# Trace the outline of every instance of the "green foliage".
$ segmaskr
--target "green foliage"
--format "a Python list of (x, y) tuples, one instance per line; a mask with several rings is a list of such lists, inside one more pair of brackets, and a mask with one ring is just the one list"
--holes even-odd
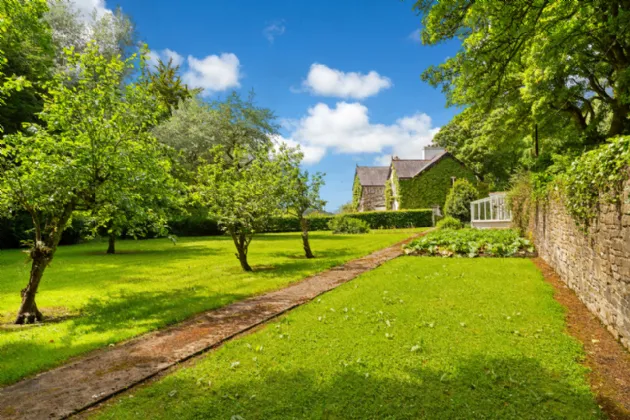
[(364, 221), (350, 216), (342, 214), (334, 217), (329, 221), (328, 226), (333, 234), (343, 233), (348, 234), (353, 234), (368, 233), (370, 229), (368, 224)]
[(359, 207), (362, 194), (362, 187), (359, 180), (358, 175), (355, 175), (353, 186), (352, 198), (351, 207), (350, 206), (351, 211), (348, 212), (358, 211)]
[(150, 88), (156, 96), (162, 108), (162, 112), (158, 119), (160, 121), (171, 117), (174, 110), (183, 102), (193, 98), (196, 94), (200, 93), (199, 89), (189, 89), (187, 85), (183, 83), (179, 74), (180, 67), (173, 65), (172, 58), (166, 64), (160, 59), (156, 68), (149, 71), (148, 80), (150, 84)]
[(446, 216), (450, 216), (458, 219), (463, 222), (467, 222), (471, 220), (470, 207), (470, 203), (478, 198), (478, 191), (467, 179), (457, 179), (448, 193), (444, 207), (444, 212)]
[(589, 386), (582, 344), (566, 333), (565, 312), (535, 266), (527, 259), (474, 259), (398, 258), (272, 321), (251, 333), (230, 341), (183, 368), (133, 392), (134, 398), (120, 398), (96, 414), (100, 420), (137, 418), (138, 414), (151, 419), (192, 419), (213, 417), (219, 419), (323, 419), (516, 419), (524, 417), (535, 419), (602, 419), (603, 415)]
[(622, 198), (624, 184), (628, 178), (628, 169), (630, 165), (630, 136), (612, 138), (608, 143), (596, 149), (586, 153), (574, 161), (568, 171), (560, 176), (560, 182), (564, 189), (564, 199), (567, 210), (573, 217), (578, 225), (586, 230), (594, 218), (598, 215), (600, 200), (609, 203), (618, 204)]
[(532, 209), (532, 204), (535, 203), (535, 198), (533, 195), (532, 178), (530, 173), (526, 172), (522, 172), (514, 175), (511, 182), (511, 188), (508, 192), (506, 198), (506, 203), (512, 214), (512, 225), (522, 234), (528, 233), (530, 217)]
[(271, 138), (276, 135), (277, 129), (274, 116), (271, 110), (256, 106), (253, 93), (245, 101), (237, 93), (233, 93), (225, 100), (208, 103), (197, 97), (186, 100), (173, 110), (170, 118), (155, 128), (153, 132), (160, 142), (170, 146), (180, 152), (180, 161), (186, 170), (194, 172), (201, 159), (212, 160), (211, 150), (216, 146), (221, 146), (225, 154), (225, 160), (232, 160), (235, 148), (244, 149), (254, 154), (265, 150), (271, 146)]
[[(432, 227), (432, 210), (421, 210), (387, 211), (351, 213), (351, 217), (365, 221), (371, 229), (395, 229), (421, 227)], [(172, 233), (181, 236), (192, 236), (221, 234), (220, 230), (216, 230), (217, 221), (212, 215), (208, 216), (193, 215), (180, 217), (168, 223)], [(297, 232), (301, 230), (299, 217), (285, 215), (270, 217), (262, 232)], [(307, 216), (309, 230), (314, 231), (328, 230), (328, 223), (335, 216), (312, 214)]]
[(399, 180), (395, 169), (396, 168), (392, 167), (392, 172), (390, 180), (386, 181), (385, 192), (385, 196), (386, 210), (391, 210), (394, 208), (394, 204), (397, 200), (399, 204), (401, 200), (400, 185)]
[(530, 241), (519, 236), (518, 232), (514, 230), (494, 230), (488, 229), (484, 230), (467, 228), (458, 230), (447, 229), (431, 232), (420, 238), (416, 239), (404, 246), (405, 253), (409, 255), (423, 255), (449, 257), (455, 256), (470, 257), (499, 257), (532, 256), (534, 252), (534, 246)]
[(384, 193), (386, 208), (387, 212), (388, 211), (392, 210), (394, 202), (394, 197), (393, 195), (391, 182), (387, 181), (386, 182)]
[(159, 144), (147, 131), (155, 119), (153, 98), (143, 83), (123, 84), (126, 71), (134, 69), (138, 59), (134, 56), (124, 62), (118, 57), (107, 59), (101, 55), (97, 45), (91, 45), (82, 55), (68, 51), (68, 60), (72, 69), (73, 83), (68, 83), (68, 74), (58, 73), (48, 87), (48, 92), (41, 117), (46, 126), (31, 125), (26, 132), (5, 136), (0, 142), (0, 210), (5, 209), (11, 214), (27, 211), (33, 220), (34, 232), (30, 253), (33, 263), (31, 278), (23, 303), (31, 305), (45, 268), (52, 260), (63, 231), (76, 210), (94, 209), (97, 222), (105, 223), (110, 212), (105, 209), (105, 204), (127, 203), (129, 209), (147, 211), (143, 197), (148, 193), (164, 198), (176, 194), (170, 174), (170, 162), (164, 158)]
[[(261, 235), (251, 247), (250, 258), (253, 264), (267, 267), (265, 271), (250, 273), (240, 271), (234, 258), (232, 241), (226, 237), (198, 238), (179, 238), (175, 247), (169, 239), (154, 239), (142, 241), (118, 241), (119, 255), (103, 256), (104, 243), (97, 241), (58, 249), (54, 266), (46, 274), (53, 293), (41, 293), (40, 308), (44, 314), (56, 317), (56, 322), (39, 324), (36, 328), (18, 330), (0, 327), (0, 387), (68, 361), (72, 357), (177, 323), (203, 311), (219, 308), (239, 300), (281, 288), (309, 276), (399, 242), (414, 233), (408, 231), (376, 231), (366, 235), (333, 235), (329, 232), (315, 232), (310, 238), (321, 254), (315, 259), (302, 258), (296, 243), (301, 236), (292, 233)], [(2, 250), (0, 254), (0, 325), (13, 319), (20, 291), (24, 288), (24, 254), (19, 250)]]
[(627, 58), (630, 47), (630, 3), (614, 1), (574, 0), (564, 2), (519, 0), (507, 2), (498, 0), (480, 1), (447, 0), (443, 1), (419, 0), (414, 7), (422, 18), (421, 38), (426, 45), (434, 45), (456, 38), (461, 44), (460, 50), (439, 65), (429, 67), (423, 74), (422, 78), (445, 92), (448, 105), (464, 108), (461, 114), (440, 130), (435, 139), (481, 174), (490, 176), (501, 186), (521, 167), (544, 169), (553, 154), (581, 153), (613, 136), (630, 134), (630, 62)]
[(450, 216), (447, 216), (442, 219), (436, 223), (436, 227), (438, 230), (451, 229), (456, 230), (461, 229), (463, 228), (463, 224), (460, 220)]
[(448, 156), (443, 158), (432, 167), (427, 169), (418, 176), (411, 179), (403, 179), (399, 181), (399, 188), (401, 199), (401, 209), (413, 209), (430, 208), (437, 204), (443, 209), (447, 195), (452, 185), (452, 177), (468, 179), (470, 182), (475, 183), (476, 179), (473, 172), (451, 157)]
[(282, 175), (283, 179), (282, 184), (282, 207), (286, 212), (299, 218), (304, 216), (307, 211), (323, 211), (326, 201), (322, 200), (320, 196), (320, 192), (321, 188), (324, 184), (324, 174), (318, 172), (310, 176), (308, 171), (300, 169), (300, 164), (303, 158), (303, 154), (297, 150), (285, 149), (283, 153), (286, 157), (282, 170)]
[(0, 131), (9, 134), (19, 131), (22, 127), (22, 123), (32, 123), (38, 121), (36, 114), (41, 111), (43, 102), (42, 98), (43, 90), (41, 85), (51, 79), (54, 51), (50, 27), (42, 19), (48, 8), (46, 0), (23, 1), (19, 0), (0, 0)]
[[(198, 168), (196, 182), (193, 188), (193, 200), (207, 208), (210, 215), (216, 217), (222, 229), (232, 237), (237, 250), (236, 255), (245, 271), (252, 270), (247, 261), (247, 252), (254, 235), (263, 231), (271, 218), (281, 206), (284, 186), (282, 177), (283, 161), (286, 150), (261, 150), (253, 153), (236, 145), (228, 154), (223, 146), (216, 146), (212, 152), (212, 161), (201, 163)], [(241, 142), (248, 141), (244, 138)]]

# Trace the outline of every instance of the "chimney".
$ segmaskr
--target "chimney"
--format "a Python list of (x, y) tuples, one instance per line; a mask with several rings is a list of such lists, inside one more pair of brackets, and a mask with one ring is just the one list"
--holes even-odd
[(424, 160), (431, 160), (442, 153), (446, 151), (444, 148), (436, 146), (425, 146), (424, 151)]

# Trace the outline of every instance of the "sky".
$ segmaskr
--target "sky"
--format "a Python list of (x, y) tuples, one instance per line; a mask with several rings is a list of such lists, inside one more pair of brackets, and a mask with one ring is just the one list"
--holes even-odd
[(78, 8), (87, 15), (94, 10), (104, 13), (119, 6), (134, 22), (140, 39), (149, 45), (154, 60), (172, 58), (181, 68), (184, 82), (203, 89), (203, 96), (209, 100), (225, 98), (233, 89), (245, 96), (254, 89), (258, 106), (273, 110), (281, 126), (281, 134), (277, 140), (300, 146), (305, 156), (303, 163), (305, 169), (326, 174), (322, 198), (328, 202), (326, 209), (332, 212), (351, 199), (355, 166), (388, 165), (392, 155), (402, 158), (422, 158), (422, 151), (437, 131), (455, 115), (456, 109), (446, 108), (443, 94), (420, 79), (420, 73), (429, 66), (440, 63), (457, 52), (459, 46), (456, 41), (431, 47), (421, 45), (419, 38), (420, 18), (412, 11), (413, 1), (387, 0), (177, 0), (73, 0)]

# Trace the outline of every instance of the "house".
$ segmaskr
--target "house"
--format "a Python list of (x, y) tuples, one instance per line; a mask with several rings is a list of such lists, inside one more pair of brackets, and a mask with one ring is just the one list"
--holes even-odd
[(458, 160), (443, 148), (432, 146), (424, 147), (423, 159), (401, 159), (393, 157), (389, 166), (357, 166), (353, 189), (353, 201), (358, 211), (373, 211), (443, 207), (448, 193), (455, 180), (461, 178), (469, 179), (474, 185), (477, 181), (475, 174)]

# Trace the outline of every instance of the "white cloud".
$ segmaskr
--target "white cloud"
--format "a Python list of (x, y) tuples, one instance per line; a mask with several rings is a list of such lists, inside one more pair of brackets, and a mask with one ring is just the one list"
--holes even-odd
[(239, 80), (241, 78), (239, 58), (234, 54), (230, 53), (224, 53), (220, 55), (210, 55), (202, 59), (198, 59), (189, 55), (187, 61), (188, 69), (183, 75), (183, 81), (192, 87), (204, 89), (204, 94), (211, 94), (212, 92), (221, 91), (231, 88), (240, 86)]
[(290, 138), (286, 138), (281, 136), (275, 136), (273, 140), (277, 147), (281, 144), (285, 144), (292, 148), (299, 148), (304, 156), (302, 162), (307, 165), (316, 163), (320, 161), (324, 156), (326, 152), (326, 148), (322, 147), (314, 146), (310, 146), (301, 144), (294, 140)]
[(339, 70), (330, 68), (322, 64), (315, 63), (311, 65), (307, 78), (302, 84), (305, 89), (313, 94), (332, 97), (363, 99), (377, 94), (380, 90), (390, 88), (392, 84), (390, 79), (380, 75), (376, 71), (371, 71), (367, 74), (352, 72), (343, 72)]
[(286, 30), (285, 21), (283, 20), (279, 20), (271, 23), (264, 28), (263, 33), (264, 35), (270, 43), (274, 42), (275, 38), (284, 34)]
[(107, 8), (104, 0), (71, 0), (71, 3), (73, 3), (75, 9), (79, 12), (81, 17), (85, 20), (90, 20), (94, 12), (96, 11), (96, 16), (100, 18), (107, 13), (111, 13), (111, 11)]
[(416, 29), (408, 35), (408, 38), (413, 41), (417, 43), (421, 43), (421, 40), (420, 29)]
[(171, 59), (174, 66), (180, 66), (184, 63), (184, 58), (176, 52), (167, 48), (160, 51), (151, 51), (149, 54), (149, 64), (155, 67), (158, 65), (158, 61), (161, 60), (165, 63), (168, 63)]
[(389, 125), (371, 123), (368, 114), (368, 108), (359, 103), (338, 102), (334, 108), (322, 103), (316, 105), (308, 110), (308, 115), (285, 126), (290, 127), (289, 141), (301, 145), (306, 154), (306, 148), (310, 148), (309, 153), (310, 164), (320, 160), (328, 150), (337, 153), (351, 154), (364, 153), (377, 153), (384, 154), (376, 159), (380, 163), (388, 162), (391, 155), (396, 155), (402, 158), (422, 158), (424, 146), (431, 144), (433, 137), (439, 129), (432, 126), (431, 118), (423, 112), (401, 118)]

